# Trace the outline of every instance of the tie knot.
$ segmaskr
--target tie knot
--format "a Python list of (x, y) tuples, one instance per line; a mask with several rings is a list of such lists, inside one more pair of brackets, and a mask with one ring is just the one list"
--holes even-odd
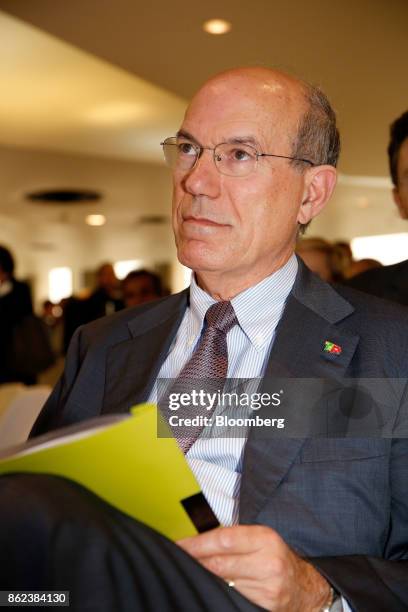
[(205, 319), (209, 327), (213, 327), (226, 334), (232, 327), (238, 323), (233, 307), (230, 301), (220, 301), (209, 307), (205, 315)]

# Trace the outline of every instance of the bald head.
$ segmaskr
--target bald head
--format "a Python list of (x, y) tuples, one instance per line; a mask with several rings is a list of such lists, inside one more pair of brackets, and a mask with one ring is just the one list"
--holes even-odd
[(198, 93), (202, 90), (208, 87), (212, 88), (214, 91), (219, 87), (226, 85), (230, 87), (236, 84), (254, 90), (258, 89), (263, 90), (265, 94), (271, 93), (275, 95), (281, 95), (298, 97), (301, 96), (304, 85), (302, 81), (283, 72), (273, 69), (255, 66), (253, 67), (241, 67), (227, 70), (217, 74), (208, 79), (200, 89)]
[(204, 84), (197, 94), (208, 88), (215, 92), (225, 87), (234, 89), (242, 92), (246, 92), (250, 95), (257, 92), (262, 93), (266, 98), (268, 95), (277, 96), (291, 102), (296, 101), (300, 104), (305, 103), (305, 87), (303, 82), (283, 72), (277, 70), (255, 66), (230, 69), (213, 76)]
[[(203, 101), (219, 99), (221, 106), (228, 107), (230, 111), (237, 97), (240, 97), (239, 113), (245, 104), (248, 109), (254, 102), (265, 110), (273, 103), (278, 105), (278, 111), (281, 116), (279, 121), (284, 123), (286, 130), (286, 137), (293, 157), (312, 160), (316, 164), (327, 164), (336, 166), (340, 149), (340, 143), (335, 114), (325, 94), (318, 88), (288, 74), (277, 70), (256, 66), (231, 69), (211, 77), (195, 95), (186, 112), (186, 118), (195, 106)], [(304, 168), (295, 161), (294, 164)]]

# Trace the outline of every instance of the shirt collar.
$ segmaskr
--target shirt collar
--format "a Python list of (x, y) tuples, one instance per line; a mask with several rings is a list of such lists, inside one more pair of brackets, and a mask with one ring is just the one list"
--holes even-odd
[[(294, 253), (283, 267), (253, 286), (234, 297), (231, 301), (240, 326), (252, 344), (257, 348), (261, 348), (265, 343), (270, 341), (282, 314), (285, 303), (294, 283), (298, 268), (298, 263)], [(190, 289), (190, 314), (188, 326), (188, 333), (189, 343), (193, 344), (201, 332), (206, 312), (210, 306), (216, 302), (213, 298), (197, 285), (194, 274), (192, 274)]]

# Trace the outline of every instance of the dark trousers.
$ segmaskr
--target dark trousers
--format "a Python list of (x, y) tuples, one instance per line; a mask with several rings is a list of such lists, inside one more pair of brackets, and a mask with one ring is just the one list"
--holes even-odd
[(172, 542), (144, 525), (128, 517), (83, 488), (66, 480), (52, 476), (21, 474), (0, 477), (0, 590), (70, 590), (70, 610), (94, 610), (100, 612), (201, 612), (205, 611), (236, 612), (255, 612), (261, 610), (204, 568)]

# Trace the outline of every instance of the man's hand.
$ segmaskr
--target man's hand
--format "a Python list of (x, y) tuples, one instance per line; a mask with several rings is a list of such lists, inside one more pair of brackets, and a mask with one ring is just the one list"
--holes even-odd
[(275, 531), (269, 527), (253, 525), (249, 526), (241, 526), (218, 528), (197, 536), (179, 541), (180, 546), (209, 570), (225, 580), (234, 582), (235, 588), (252, 602), (268, 610), (283, 612), (310, 612), (320, 610), (329, 597), (330, 589), (328, 582), (308, 563), (295, 554)]

